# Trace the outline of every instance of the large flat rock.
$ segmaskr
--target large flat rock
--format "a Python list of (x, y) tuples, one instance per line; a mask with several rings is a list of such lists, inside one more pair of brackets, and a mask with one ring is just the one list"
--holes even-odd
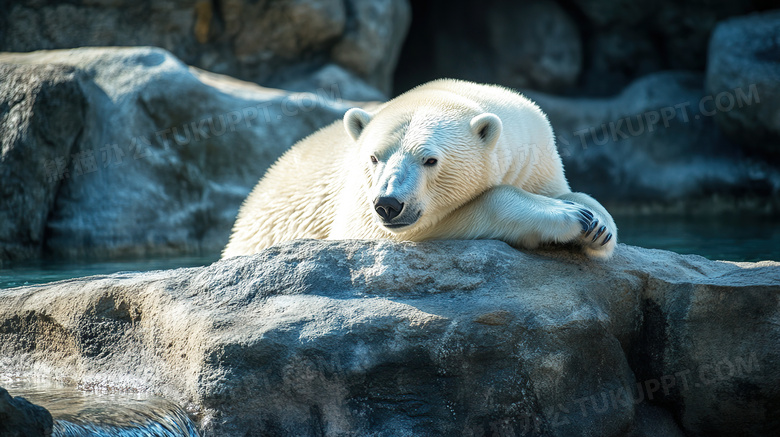
[(775, 435), (780, 429), (780, 368), (779, 327), (780, 263), (737, 264), (621, 245), (610, 262), (594, 262), (564, 249), (536, 252), (520, 252), (499, 241), (448, 241), (423, 243), (299, 241), (275, 246), (256, 255), (223, 260), (206, 267), (142, 273), (121, 273), (2, 291), (0, 309), (0, 368), (15, 372), (43, 374), (84, 384), (154, 391), (189, 407), (197, 416), (207, 436), (280, 435), (536, 435), (579, 436), (680, 435)]

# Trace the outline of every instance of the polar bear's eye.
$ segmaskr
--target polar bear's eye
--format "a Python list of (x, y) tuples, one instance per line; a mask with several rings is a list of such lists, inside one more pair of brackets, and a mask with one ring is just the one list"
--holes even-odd
[(372, 155), (371, 157), (370, 155), (370, 159), (373, 164), (377, 164), (378, 162), (377, 158), (376, 157)]
[(428, 158), (424, 163), (425, 166), (432, 166), (436, 164), (437, 163), (437, 159), (433, 158)]

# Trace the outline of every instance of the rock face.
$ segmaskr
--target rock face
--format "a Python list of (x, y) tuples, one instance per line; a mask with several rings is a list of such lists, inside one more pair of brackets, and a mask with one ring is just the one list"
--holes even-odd
[(26, 52), (35, 50), (73, 48), (85, 46), (157, 46), (168, 50), (187, 64), (270, 86), (279, 86), (292, 79), (301, 79), (311, 71), (332, 63), (347, 69), (386, 94), (390, 92), (390, 80), (410, 18), (410, 9), (406, 0), (361, 1), (357, 0), (304, 0), (262, 1), (225, 0), (217, 1), (187, 0), (150, 4), (119, 0), (107, 3), (93, 2), (64, 4), (53, 1), (39, 1), (34, 4), (12, 3), (0, 18), (0, 51)]
[[(572, 189), (591, 194), (611, 208), (631, 210), (656, 209), (697, 213), (700, 207), (728, 212), (747, 207), (760, 211), (776, 211), (779, 206), (776, 200), (780, 194), (780, 170), (769, 162), (755, 158), (735, 144), (717, 129), (716, 119), (725, 115), (713, 103), (714, 96), (702, 93), (703, 76), (697, 73), (667, 72), (649, 75), (633, 83), (616, 97), (607, 99), (567, 98), (526, 92), (548, 115), (555, 131), (558, 145)], [(747, 107), (757, 102), (748, 103), (749, 97), (733, 90), (727, 95)]]
[(51, 414), (45, 408), (32, 404), (21, 397), (12, 397), (4, 388), (0, 387), (0, 435), (7, 437), (47, 437), (52, 435), (53, 421)]
[(0, 252), (0, 268), (3, 260), (31, 257), (39, 254), (43, 245), (47, 220), (62, 180), (51, 175), (66, 170), (71, 151), (75, 148), (85, 124), (86, 102), (85, 94), (81, 87), (79, 71), (75, 68), (57, 65), (29, 66), (0, 64), (0, 173)]
[(479, 435), (630, 436), (653, 435), (663, 429), (669, 435), (776, 435), (780, 430), (780, 351), (777, 347), (780, 311), (780, 263), (735, 264), (620, 245), (613, 260), (600, 264), (563, 249), (530, 253), (517, 251), (498, 241), (454, 241), (423, 243), (297, 241), (270, 248), (255, 256), (226, 259), (207, 267), (77, 279), (41, 286), (4, 290), (0, 305), (0, 368), (66, 377), (82, 384), (152, 390), (193, 408), (207, 436), (281, 435)]
[(780, 46), (780, 10), (731, 19), (718, 25), (710, 42), (706, 84), (707, 92), (713, 96), (713, 108), (719, 109), (715, 118), (719, 126), (728, 137), (748, 150), (762, 154), (776, 162), (780, 162)]
[[(0, 55), (0, 66), (10, 79), (0, 84), (5, 105), (0, 106), (2, 140), (0, 224), (0, 260), (46, 253), (65, 257), (141, 255), (171, 253), (218, 252), (227, 241), (238, 207), (268, 166), (293, 143), (338, 118), (355, 103), (343, 100), (340, 81), (308, 92), (286, 92), (262, 87), (185, 66), (168, 52), (154, 48), (85, 49)], [(341, 74), (338, 80), (360, 82), (352, 76)]]
[(662, 70), (684, 70), (703, 71), (707, 61), (707, 47), (710, 36), (718, 21), (755, 10), (758, 5), (738, 0), (728, 0), (715, 3), (684, 3), (671, 0), (640, 4), (624, 0), (573, 0), (574, 6), (584, 21), (581, 25), (585, 33), (586, 57), (591, 63), (582, 76), (581, 85), (590, 94), (614, 94), (639, 77)]

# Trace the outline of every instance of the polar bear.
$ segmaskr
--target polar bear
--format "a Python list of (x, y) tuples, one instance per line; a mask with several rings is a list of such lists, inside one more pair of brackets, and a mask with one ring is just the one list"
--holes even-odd
[(442, 239), (500, 239), (516, 247), (531, 249), (543, 244), (568, 243), (581, 247), (588, 257), (606, 259), (612, 255), (617, 239), (617, 227), (607, 210), (589, 195), (570, 191), (547, 117), (538, 106), (520, 94), (503, 87), (443, 78), (420, 86), (384, 103), (371, 113), (358, 108), (348, 110), (342, 120), (324, 128), (297, 143), (270, 168), (242, 205), (222, 258), (255, 253), (276, 243), (302, 238), (325, 239), (385, 239), (411, 241)]

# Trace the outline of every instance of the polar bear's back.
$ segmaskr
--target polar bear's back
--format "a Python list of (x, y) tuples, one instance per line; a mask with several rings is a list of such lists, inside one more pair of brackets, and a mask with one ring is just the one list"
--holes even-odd
[(241, 207), (230, 240), (223, 253), (223, 257), (255, 253), (278, 242), (304, 238), (322, 239), (327, 238), (336, 205), (336, 196), (343, 189), (342, 168), (344, 156), (351, 153), (354, 147), (339, 120), (298, 142), (272, 165), (254, 188)]
[(520, 94), (508, 88), (497, 85), (481, 84), (455, 79), (439, 79), (420, 86), (414, 89), (415, 91), (433, 90), (447, 91), (464, 97), (478, 103), (486, 110), (494, 112), (503, 118), (518, 112), (524, 112), (542, 119), (546, 122), (547, 118), (537, 105)]

